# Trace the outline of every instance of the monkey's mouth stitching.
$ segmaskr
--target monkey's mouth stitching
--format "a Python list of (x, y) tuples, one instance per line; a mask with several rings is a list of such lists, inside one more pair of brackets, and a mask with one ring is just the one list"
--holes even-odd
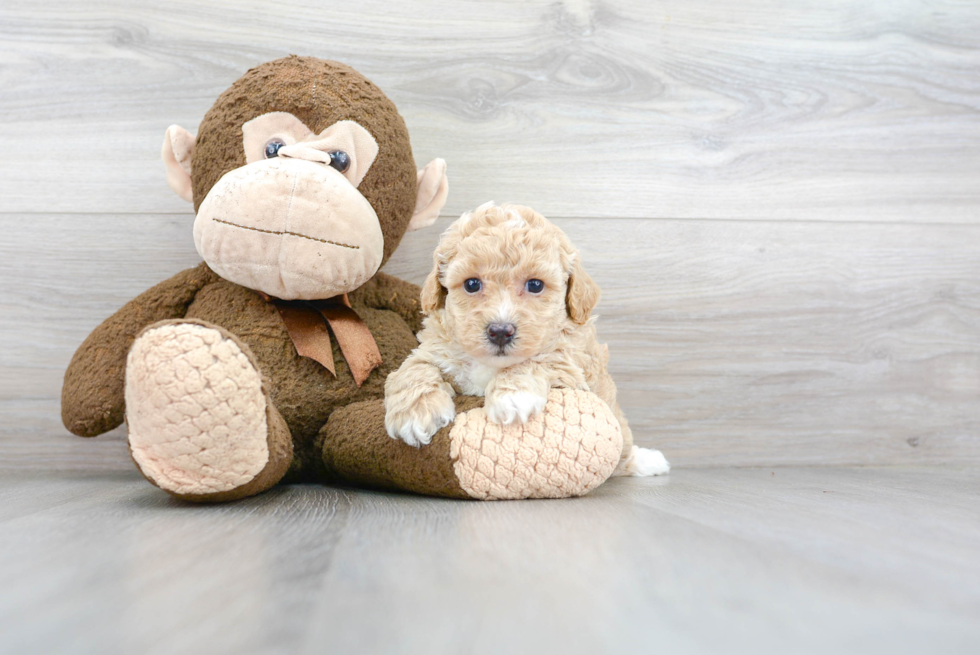
[(281, 231), (269, 230), (236, 224), (231, 222), (215, 218), (212, 221), (219, 223), (243, 229), (276, 235), (288, 235), (345, 248), (354, 249), (359, 249), (359, 246), (356, 246), (318, 238), (313, 237), (299, 233), (288, 231)]

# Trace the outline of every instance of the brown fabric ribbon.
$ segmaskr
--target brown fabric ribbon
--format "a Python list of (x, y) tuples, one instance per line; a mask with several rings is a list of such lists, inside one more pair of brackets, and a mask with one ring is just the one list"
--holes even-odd
[(357, 386), (360, 387), (374, 369), (382, 363), (380, 351), (368, 327), (352, 308), (346, 295), (315, 301), (287, 301), (266, 297), (267, 300), (274, 303), (299, 354), (317, 361), (336, 376), (333, 351), (328, 326), (332, 330)]

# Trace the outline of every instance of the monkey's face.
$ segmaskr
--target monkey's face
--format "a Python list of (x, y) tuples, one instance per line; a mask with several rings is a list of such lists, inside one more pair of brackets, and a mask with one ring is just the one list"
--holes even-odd
[(375, 275), (383, 260), (384, 240), (376, 210), (357, 189), (377, 155), (379, 147), (372, 136), (354, 121), (340, 121), (316, 135), (297, 118), (286, 112), (272, 112), (246, 122), (242, 127), (246, 165), (226, 173), (212, 188), (199, 207), (194, 226), (194, 240), (198, 251), (214, 272), (231, 281), (282, 299), (317, 299), (341, 294), (358, 287)]
[(176, 125), (168, 128), (162, 151), (169, 185), (183, 198), (197, 205), (194, 233), (195, 245), (209, 267), (228, 280), (282, 299), (322, 299), (353, 291), (370, 279), (392, 253), (406, 231), (432, 225), (449, 194), (444, 161), (437, 159), (416, 172), (407, 130), (394, 105), (375, 85), (346, 65), (313, 58), (292, 56), (254, 67), (222, 94), (202, 121), (198, 138)]

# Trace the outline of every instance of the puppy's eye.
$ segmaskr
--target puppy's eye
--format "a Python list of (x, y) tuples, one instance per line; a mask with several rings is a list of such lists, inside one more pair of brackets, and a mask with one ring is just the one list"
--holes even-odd
[(477, 278), (470, 278), (465, 281), (463, 285), (464, 289), (467, 293), (473, 294), (479, 291), (482, 287), (481, 281)]
[(265, 158), (268, 159), (278, 157), (278, 151), (287, 144), (280, 138), (272, 138), (266, 144), (264, 150)]
[(531, 279), (526, 282), (525, 287), (528, 292), (532, 294), (539, 294), (543, 291), (545, 286), (543, 281), (539, 279)]
[(346, 152), (340, 151), (334, 151), (329, 153), (331, 161), (329, 165), (342, 173), (346, 172), (350, 165), (350, 157)]

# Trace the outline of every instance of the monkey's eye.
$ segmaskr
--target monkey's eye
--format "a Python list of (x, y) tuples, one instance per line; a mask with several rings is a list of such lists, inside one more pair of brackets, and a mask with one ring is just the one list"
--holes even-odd
[(526, 282), (525, 287), (528, 292), (532, 294), (539, 294), (543, 291), (545, 286), (543, 281), (539, 279), (531, 279)]
[(472, 294), (477, 293), (482, 287), (481, 281), (477, 278), (470, 278), (465, 281), (463, 285), (464, 289), (467, 293)]
[(265, 158), (268, 159), (278, 157), (278, 152), (282, 147), (286, 145), (282, 139), (278, 138), (272, 138), (266, 144), (264, 150)]
[(346, 152), (340, 151), (334, 151), (329, 153), (331, 159), (330, 166), (342, 173), (346, 172), (350, 165), (350, 157)]

